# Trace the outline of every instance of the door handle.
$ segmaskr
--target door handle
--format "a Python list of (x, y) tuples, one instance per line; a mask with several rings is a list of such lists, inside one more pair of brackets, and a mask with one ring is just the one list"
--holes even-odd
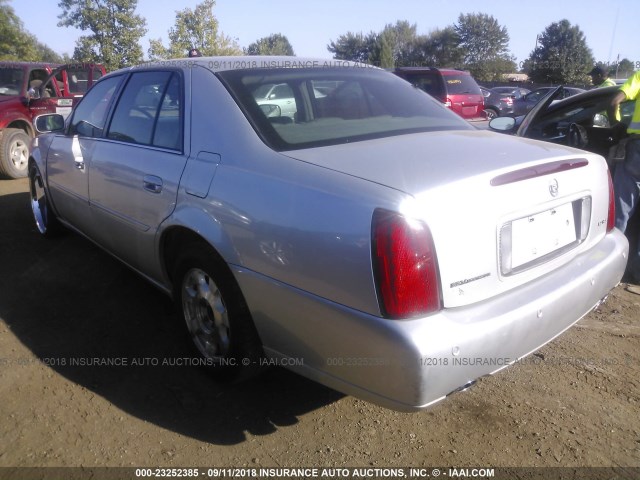
[(150, 175), (145, 175), (143, 179), (143, 188), (148, 191), (158, 194), (161, 193), (163, 186), (163, 182), (161, 178), (156, 176)]

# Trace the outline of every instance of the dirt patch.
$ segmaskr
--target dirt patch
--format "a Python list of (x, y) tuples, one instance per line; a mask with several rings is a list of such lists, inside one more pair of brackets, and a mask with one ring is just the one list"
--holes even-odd
[[(621, 285), (612, 292), (607, 302), (549, 345), (527, 359), (418, 414), (401, 414), (332, 391), (282, 369), (272, 369), (253, 381), (233, 387), (217, 386), (201, 369), (180, 365), (169, 366), (153, 365), (149, 359), (188, 356), (168, 298), (80, 236), (71, 234), (50, 243), (37, 237), (29, 213), (26, 181), (0, 181), (0, 455), (0, 466), (207, 466), (226, 467), (375, 466), (379, 467), (446, 466), (568, 466), (640, 466), (640, 297)], [(94, 364), (91, 358), (128, 358), (128, 366)], [(83, 364), (71, 365), (71, 359), (85, 359)]]

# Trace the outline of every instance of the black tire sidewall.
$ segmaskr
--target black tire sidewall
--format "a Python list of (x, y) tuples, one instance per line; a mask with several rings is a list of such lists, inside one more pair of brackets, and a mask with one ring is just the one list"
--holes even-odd
[(491, 120), (498, 117), (500, 115), (499, 114), (495, 109), (491, 108), (486, 108), (485, 111), (487, 113), (485, 113), (487, 120)]
[(22, 130), (10, 128), (3, 130), (0, 142), (0, 175), (12, 178), (23, 178), (28, 175), (29, 167), (22, 170), (16, 168), (11, 160), (11, 144), (20, 137), (24, 137), (22, 139), (26, 144), (28, 146), (31, 140), (30, 136)]

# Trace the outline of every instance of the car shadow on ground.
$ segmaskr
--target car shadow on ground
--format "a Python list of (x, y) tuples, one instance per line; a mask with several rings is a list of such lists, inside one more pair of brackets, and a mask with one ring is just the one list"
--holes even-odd
[[(71, 232), (64, 233), (60, 239), (44, 240), (36, 233), (28, 208), (28, 193), (17, 193), (0, 197), (0, 315), (11, 331), (38, 359), (46, 359), (51, 368), (71, 381), (96, 393), (127, 413), (160, 426), (200, 440), (217, 444), (234, 444), (244, 441), (247, 433), (263, 435), (277, 431), (278, 427), (297, 423), (299, 416), (336, 401), (343, 395), (280, 368), (271, 368), (257, 378), (238, 385), (221, 385), (216, 383), (203, 368), (185, 365), (185, 358), (193, 358), (180, 325), (175, 319), (171, 300), (147, 282), (85, 239)], [(118, 362), (123, 366), (101, 366), (105, 361)]]

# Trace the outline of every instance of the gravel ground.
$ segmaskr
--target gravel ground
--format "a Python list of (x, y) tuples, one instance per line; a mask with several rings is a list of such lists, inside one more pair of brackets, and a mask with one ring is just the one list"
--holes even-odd
[[(229, 387), (215, 384), (199, 367), (153, 365), (154, 361), (189, 356), (168, 299), (140, 278), (87, 241), (71, 233), (51, 242), (39, 239), (30, 220), (26, 180), (0, 181), (0, 467), (84, 466), (215, 467), (415, 467), (426, 466), (469, 467), (640, 467), (640, 296), (628, 291), (625, 282), (614, 290), (606, 303), (557, 339), (527, 359), (420, 413), (406, 414), (390, 411), (322, 387), (283, 369), (273, 368), (251, 382)], [(95, 357), (123, 358), (128, 366), (91, 365)], [(72, 359), (82, 359), (83, 364), (71, 365)]]

